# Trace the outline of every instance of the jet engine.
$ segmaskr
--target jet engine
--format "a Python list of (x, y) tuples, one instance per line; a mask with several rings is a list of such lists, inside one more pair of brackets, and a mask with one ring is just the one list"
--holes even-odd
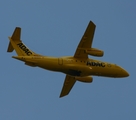
[(75, 79), (81, 82), (91, 83), (93, 80), (94, 79), (90, 76), (85, 76), (87, 77), (75, 77)]
[(102, 57), (104, 54), (105, 53), (101, 50), (94, 48), (88, 48), (90, 49), (86, 49), (85, 52), (86, 53), (93, 56)]

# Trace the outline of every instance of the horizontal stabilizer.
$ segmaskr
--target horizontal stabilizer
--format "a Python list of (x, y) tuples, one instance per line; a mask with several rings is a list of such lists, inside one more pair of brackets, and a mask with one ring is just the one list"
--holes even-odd
[(12, 52), (14, 49), (10, 41), (8, 47), (7, 52)]

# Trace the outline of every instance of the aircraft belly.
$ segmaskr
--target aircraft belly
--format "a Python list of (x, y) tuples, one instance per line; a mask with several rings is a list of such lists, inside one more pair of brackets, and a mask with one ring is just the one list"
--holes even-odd
[(92, 70), (88, 67), (84, 65), (80, 65), (70, 64), (65, 64), (63, 67), (63, 71), (62, 72), (69, 75), (74, 76), (86, 76), (90, 75), (91, 71)]

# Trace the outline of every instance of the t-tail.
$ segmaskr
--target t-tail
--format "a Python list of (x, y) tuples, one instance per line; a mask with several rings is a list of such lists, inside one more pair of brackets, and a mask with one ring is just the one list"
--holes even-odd
[(20, 39), (21, 37), (21, 28), (20, 27), (16, 27), (11, 37), (9, 37), (10, 43), (9, 41), (9, 45), (7, 51), (7, 52), (11, 52), (15, 49), (16, 52), (18, 56), (35, 56), (39, 54), (37, 54), (32, 51), (27, 47), (26, 46)]

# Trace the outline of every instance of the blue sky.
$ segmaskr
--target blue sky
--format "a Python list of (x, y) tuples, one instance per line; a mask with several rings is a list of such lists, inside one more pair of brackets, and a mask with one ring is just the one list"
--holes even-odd
[[(5, 0), (0, 2), (0, 28), (1, 44), (0, 51), (1, 57), (0, 68), (1, 72), (0, 87), (0, 120), (33, 120), (42, 119), (73, 120), (89, 120), (91, 119), (96, 120), (100, 119), (105, 120), (128, 120), (128, 119), (132, 120), (136, 119), (136, 86), (135, 71), (136, 65), (135, 63), (136, 59), (135, 55), (136, 47), (136, 13), (135, 0), (127, 1), (129, 0), (101, 0), (71, 0), (67, 1), (61, 0), (40, 0), (38, 1), (34, 0), (22, 1), (13, 0), (11, 1)], [(61, 91), (65, 76), (64, 74), (49, 71), (38, 68), (34, 68), (24, 65), (25, 64), (10, 57), (17, 54), (15, 52), (11, 53), (6, 52), (9, 40), (7, 36), (11, 36), (14, 29), (17, 25), (22, 28), (22, 33), (21, 37), (23, 41), (29, 48), (38, 53), (48, 56), (53, 56), (57, 57), (64, 56), (71, 56), (73, 55), (80, 40), (90, 20), (92, 20), (96, 25), (96, 29), (93, 43), (93, 47), (104, 50), (105, 54), (102, 58), (92, 57), (91, 58), (115, 63), (123, 67), (129, 72), (130, 76), (127, 78), (118, 79), (101, 77), (93, 77), (94, 79), (93, 84), (88, 84), (77, 82), (68, 96), (60, 99), (59, 95)]]

